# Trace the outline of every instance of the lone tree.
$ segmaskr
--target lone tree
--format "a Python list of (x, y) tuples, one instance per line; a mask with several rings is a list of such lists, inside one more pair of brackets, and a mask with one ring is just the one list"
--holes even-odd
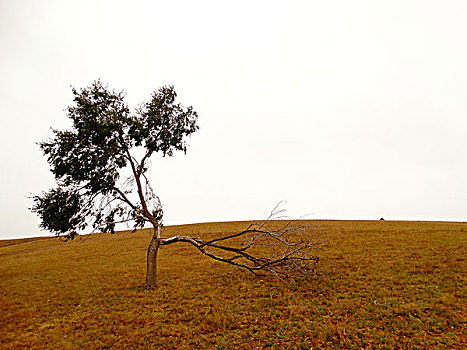
[(319, 258), (313, 252), (321, 242), (313, 243), (307, 226), (295, 226), (290, 222), (279, 224), (271, 220), (282, 212), (278, 207), (272, 212), (270, 218), (263, 223), (251, 224), (246, 230), (206, 241), (198, 238), (179, 235), (167, 238), (161, 237), (161, 231), (163, 212), (160, 200), (154, 192), (146, 175), (150, 158), (155, 153), (173, 157), (174, 151), (187, 151), (186, 138), (198, 130), (197, 122), (198, 116), (191, 106), (186, 108), (175, 102), (177, 95), (172, 85), (163, 87), (152, 93), (150, 101), (137, 107), (133, 114), (124, 101), (125, 93), (111, 90), (98, 80), (89, 87), (77, 90), (73, 87), (74, 105), (66, 109), (72, 122), (72, 129), (63, 131), (53, 129), (54, 138), (39, 143), (56, 179), (57, 187), (38, 195), (33, 196), (34, 204), (31, 210), (41, 218), (41, 227), (69, 240), (89, 225), (94, 230), (114, 233), (117, 223), (133, 222), (134, 231), (149, 224), (153, 229), (152, 238), (147, 251), (146, 289), (150, 290), (156, 288), (156, 271), (157, 253), (160, 246), (180, 242), (189, 243), (211, 258), (244, 268), (256, 274), (271, 272), (281, 278), (293, 276), (307, 276), (314, 273)]

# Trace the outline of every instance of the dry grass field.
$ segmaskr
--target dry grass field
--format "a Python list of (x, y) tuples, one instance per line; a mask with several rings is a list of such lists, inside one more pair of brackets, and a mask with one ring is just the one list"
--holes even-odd
[[(320, 252), (321, 266), (326, 273), (321, 277), (305, 281), (284, 283), (273, 277), (263, 278), (202, 256), (195, 248), (184, 244), (162, 247), (159, 253), (159, 288), (150, 293), (143, 289), (145, 274), (145, 256), (150, 237), (148, 232), (101, 234), (64, 243), (55, 238), (0, 241), (0, 349), (121, 349), (333, 349), (463, 349), (467, 348), (466, 335), (467, 223), (457, 223), (369, 221), (312, 221), (317, 239), (329, 239)], [(165, 227), (164, 237), (178, 232), (206, 238), (247, 228), (248, 222), (230, 222)]]

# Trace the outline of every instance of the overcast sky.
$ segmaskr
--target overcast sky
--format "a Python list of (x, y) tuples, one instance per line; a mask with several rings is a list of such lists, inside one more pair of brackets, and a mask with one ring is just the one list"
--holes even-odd
[(66, 1), (0, 0), (0, 214), (0, 238), (48, 235), (38, 228), (39, 221), (28, 209), (32, 203), (28, 196), (53, 186), (54, 182), (46, 161), (36, 143), (51, 136), (50, 127), (62, 129), (70, 126), (64, 110), (72, 101), (71, 86), (86, 87), (99, 77), (112, 88), (126, 91), (130, 107), (148, 100), (152, 91), (165, 84), (173, 84), (183, 105), (192, 105), (199, 114), (200, 130), (190, 138), (187, 156), (180, 153), (171, 158), (153, 157), (151, 180), (164, 205), (166, 224), (265, 218), (278, 201), (285, 199), (291, 218), (330, 219), (467, 220), (467, 2), (463, 0), (313, 1)]

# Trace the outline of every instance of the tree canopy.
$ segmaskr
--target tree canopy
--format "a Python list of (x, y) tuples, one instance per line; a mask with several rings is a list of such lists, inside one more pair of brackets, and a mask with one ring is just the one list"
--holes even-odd
[[(116, 223), (133, 221), (135, 229), (142, 227), (147, 223), (160, 224), (163, 212), (160, 200), (154, 192), (146, 176), (149, 158), (156, 152), (164, 156), (173, 156), (174, 151), (187, 151), (186, 137), (198, 130), (197, 120), (198, 116), (191, 106), (185, 108), (175, 100), (177, 96), (173, 86), (165, 86), (152, 93), (150, 101), (139, 105), (133, 114), (124, 100), (125, 93), (111, 90), (98, 79), (89, 87), (78, 90), (73, 87), (74, 105), (67, 108), (67, 113), (72, 122), (71, 130), (53, 130), (54, 137), (39, 144), (55, 177), (57, 187), (34, 197), (32, 211), (37, 213), (41, 220), (41, 227), (71, 240), (79, 231), (89, 226), (103, 232), (114, 232)], [(129, 175), (122, 179), (125, 172)]]

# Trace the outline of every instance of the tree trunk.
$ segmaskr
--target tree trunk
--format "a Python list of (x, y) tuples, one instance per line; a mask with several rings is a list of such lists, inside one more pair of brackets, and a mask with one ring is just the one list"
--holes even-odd
[(159, 248), (160, 242), (160, 230), (159, 226), (154, 226), (154, 233), (151, 241), (148, 248), (147, 253), (147, 265), (146, 288), (148, 290), (153, 290), (156, 288), (157, 270), (157, 253)]

